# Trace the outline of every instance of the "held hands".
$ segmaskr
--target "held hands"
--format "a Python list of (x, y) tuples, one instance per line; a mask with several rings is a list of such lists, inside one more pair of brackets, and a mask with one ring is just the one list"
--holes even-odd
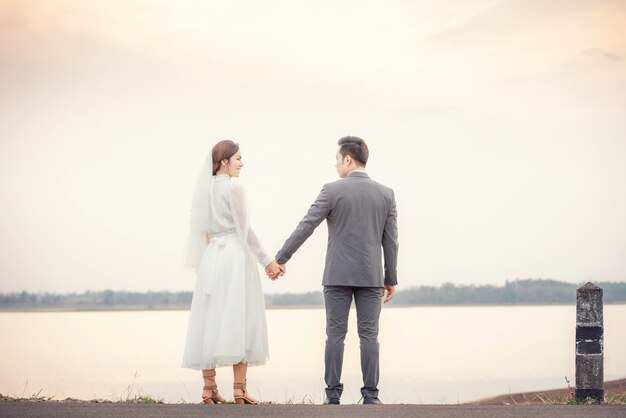
[(278, 264), (275, 259), (271, 263), (266, 266), (265, 271), (267, 275), (271, 280), (275, 280), (286, 273), (286, 268), (285, 264)]

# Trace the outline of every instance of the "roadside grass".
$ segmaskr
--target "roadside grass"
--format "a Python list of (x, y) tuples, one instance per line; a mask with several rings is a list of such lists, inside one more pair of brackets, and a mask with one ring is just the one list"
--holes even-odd
[[(157, 398), (145, 393), (141, 389), (137, 390), (135, 383), (139, 373), (135, 373), (132, 381), (122, 393), (117, 401), (105, 399), (101, 399), (83, 400), (69, 397), (64, 399), (55, 399), (55, 396), (50, 396), (42, 395), (43, 387), (36, 392), (29, 396), (16, 396), (0, 394), (0, 402), (39, 402), (94, 403), (123, 403), (158, 404), (164, 404), (164, 398)], [(28, 381), (25, 385), (28, 386)]]
[[(49, 402), (102, 403), (125, 403), (148, 404), (166, 404), (162, 398), (156, 398), (150, 395), (144, 394), (136, 394), (127, 396), (117, 401), (99, 399), (85, 400), (70, 398), (59, 400), (47, 396), (41, 395), (41, 391), (26, 397), (17, 397), (4, 395), (0, 394), (0, 402)], [(575, 398), (574, 392), (567, 396), (553, 396), (542, 394), (537, 394), (532, 397), (547, 405), (591, 405), (596, 403), (592, 399), (582, 400)], [(626, 392), (619, 394), (610, 394), (604, 396), (604, 405), (626, 405)], [(289, 398), (282, 404), (289, 405), (316, 405), (309, 395), (301, 399)], [(517, 405), (522, 405), (527, 402), (518, 402), (513, 400), (510, 404)], [(273, 404), (273, 402), (260, 402), (263, 404)], [(227, 401), (226, 404), (234, 404), (234, 401)], [(181, 405), (190, 402), (179, 402)], [(532, 401), (532, 398), (528, 398), (527, 401)]]
[(25, 396), (17, 397), (4, 395), (0, 394), (0, 402), (14, 402), (21, 401), (36, 402), (53, 401), (55, 397), (50, 397), (42, 395), (41, 394), (44, 389), (40, 389), (38, 392), (34, 393), (29, 396), (23, 397)]
[(131, 403), (154, 404), (165, 404), (163, 398), (154, 398), (153, 396), (143, 393), (142, 388), (136, 389), (136, 381), (139, 376), (138, 372), (135, 372), (132, 383), (128, 385), (126, 390), (122, 394), (117, 402), (118, 403)]
[(297, 399), (294, 395), (290, 395), (287, 399), (287, 396), (284, 404), (291, 405), (314, 405), (315, 403), (313, 399), (310, 395), (306, 395), (301, 399)]
[[(536, 392), (522, 393), (503, 395), (486, 400), (485, 404), (527, 405), (532, 404), (538, 405), (542, 404), (551, 405), (589, 405), (596, 404), (595, 400), (591, 398), (581, 399), (575, 397), (575, 388), (571, 386), (570, 380), (565, 376), (565, 381), (568, 386), (564, 389), (560, 389)], [(623, 380), (605, 382), (605, 390), (603, 404), (610, 405), (621, 405), (626, 404), (626, 385), (624, 385)]]
[[(41, 395), (41, 391), (26, 397), (19, 397), (0, 394), (0, 402), (57, 402), (72, 403), (70, 402), (79, 403), (113, 403), (114, 401), (102, 399), (83, 400), (69, 397), (64, 399), (57, 399), (53, 396), (47, 396)], [(137, 394), (130, 396), (128, 396), (117, 401), (114, 403), (133, 403), (154, 404), (165, 404), (164, 400), (161, 398), (156, 398), (150, 395), (142, 394)]]
[[(591, 398), (582, 399), (576, 398), (574, 392), (573, 392), (566, 396), (552, 396), (541, 394), (537, 394), (535, 395), (542, 403), (550, 405), (593, 405), (597, 403)], [(622, 405), (626, 404), (626, 393), (622, 393), (620, 394), (605, 394), (603, 404), (608, 405)]]
[[(594, 399), (590, 398), (583, 399), (575, 397), (575, 388), (572, 387), (569, 379), (565, 377), (567, 385), (568, 394), (559, 396), (545, 396), (545, 400), (542, 396), (544, 394), (537, 394), (536, 396), (546, 404), (559, 405), (557, 404), (576, 405), (592, 405), (597, 403)], [(605, 392), (603, 403), (609, 405), (620, 405), (626, 403), (626, 391), (622, 390), (621, 392), (617, 392), (613, 391), (609, 392)]]
[(154, 404), (165, 404), (164, 400), (161, 398), (155, 398), (150, 395), (142, 394), (137, 394), (132, 397), (128, 397), (125, 399), (117, 401), (119, 403), (133, 403)]
[[(43, 387), (30, 395), (25, 395), (26, 388), (20, 396), (0, 394), (0, 402), (39, 402), (94, 403), (124, 403), (147, 404), (165, 404), (165, 400), (145, 393), (142, 388), (136, 385), (136, 381), (139, 376), (135, 373), (133, 380), (121, 394), (117, 400), (102, 399), (82, 400), (74, 398), (57, 399), (53, 396), (43, 395)], [(574, 390), (566, 376), (567, 389), (530, 393), (525, 393), (504, 395), (488, 400), (496, 403), (482, 403), (483, 405), (490, 404), (500, 404), (517, 405), (534, 404), (557, 405), (588, 405), (595, 404), (594, 399), (576, 399)], [(624, 379), (605, 383), (604, 405), (626, 405), (626, 387)], [(311, 395), (306, 395), (301, 398), (293, 393), (285, 393), (285, 401), (276, 404), (295, 405), (315, 405), (316, 403)], [(193, 403), (182, 399), (176, 404), (188, 404)], [(261, 401), (262, 404), (275, 404), (270, 401)], [(234, 400), (228, 400), (225, 404), (234, 404)]]

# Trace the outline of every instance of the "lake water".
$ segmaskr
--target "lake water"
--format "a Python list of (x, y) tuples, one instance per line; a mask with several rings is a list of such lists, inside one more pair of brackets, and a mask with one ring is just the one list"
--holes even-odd
[[(380, 398), (386, 403), (458, 403), (506, 393), (567, 387), (566, 377), (574, 387), (575, 308), (571, 306), (535, 306), (473, 307), (398, 307), (383, 309), (380, 334), (381, 358)], [(186, 331), (187, 311), (114, 311), (110, 312), (66, 312), (0, 313), (0, 393), (15, 396), (29, 396), (36, 393), (60, 399), (71, 397), (86, 399), (100, 398), (117, 400), (144, 394), (170, 402), (199, 402), (202, 382), (199, 372), (180, 368)], [(267, 310), (271, 359), (267, 365), (249, 368), (248, 382), (251, 394), (265, 401), (280, 402), (320, 402), (324, 399), (323, 364), (325, 318), (323, 309)], [(626, 377), (626, 305), (606, 305), (605, 310), (605, 380)], [(344, 360), (344, 403), (356, 403), (360, 397), (361, 378), (355, 314), (352, 310)], [(231, 397), (232, 368), (219, 368), (218, 383), (227, 399)]]

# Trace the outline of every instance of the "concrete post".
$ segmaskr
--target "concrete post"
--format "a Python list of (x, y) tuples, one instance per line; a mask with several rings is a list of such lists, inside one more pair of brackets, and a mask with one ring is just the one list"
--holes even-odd
[(576, 331), (576, 385), (575, 396), (577, 400), (583, 401), (590, 398), (596, 403), (603, 403), (604, 395), (603, 352), (603, 290), (589, 282), (577, 290)]

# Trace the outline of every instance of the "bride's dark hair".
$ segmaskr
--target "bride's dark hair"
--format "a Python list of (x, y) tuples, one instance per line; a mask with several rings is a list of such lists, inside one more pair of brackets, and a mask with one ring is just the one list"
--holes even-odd
[(235, 154), (239, 151), (239, 145), (231, 140), (222, 140), (215, 145), (212, 150), (213, 172), (214, 176), (219, 169), (222, 160), (228, 160)]

